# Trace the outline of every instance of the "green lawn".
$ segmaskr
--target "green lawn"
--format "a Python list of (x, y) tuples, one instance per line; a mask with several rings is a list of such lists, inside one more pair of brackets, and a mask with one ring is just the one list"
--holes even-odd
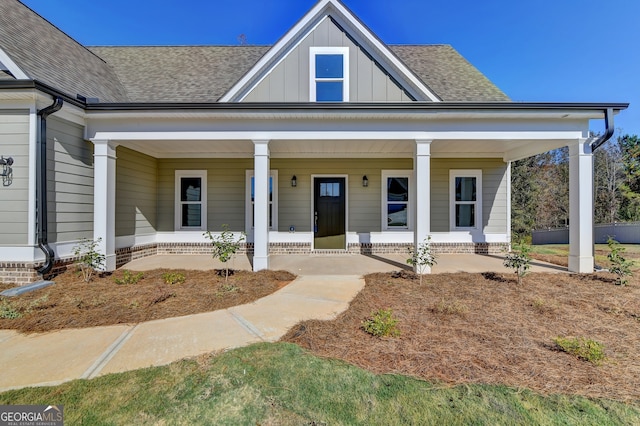
[[(554, 255), (568, 257), (569, 253), (569, 244), (547, 244), (545, 245), (531, 245), (531, 254)], [(626, 250), (622, 254), (629, 260), (633, 261), (634, 263), (633, 269), (636, 270), (640, 269), (640, 244), (621, 244), (620, 246)], [(610, 250), (607, 244), (595, 244), (596, 255), (595, 260), (597, 265), (608, 265), (607, 255), (610, 251)]]
[(476, 385), (451, 387), (436, 385), (403, 376), (377, 375), (338, 361), (320, 358), (304, 353), (298, 346), (284, 343), (270, 344), (264, 343), (230, 351), (200, 362), (194, 360), (177, 362), (168, 366), (110, 375), (91, 380), (79, 380), (55, 387), (23, 389), (0, 394), (0, 404), (63, 404), (66, 424), (114, 425), (127, 424), (227, 424), (231, 425), (286, 424), (360, 424), (483, 425), (506, 424), (591, 425), (640, 424), (640, 405), (562, 395), (542, 396), (526, 390), (498, 386)]

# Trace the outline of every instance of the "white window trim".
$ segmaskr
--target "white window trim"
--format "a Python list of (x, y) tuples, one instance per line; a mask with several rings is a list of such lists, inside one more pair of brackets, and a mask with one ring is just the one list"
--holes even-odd
[(349, 47), (343, 47), (333, 46), (329, 47), (321, 47), (311, 46), (310, 51), (309, 74), (310, 102), (317, 102), (316, 97), (316, 90), (315, 63), (316, 55), (329, 54), (341, 54), (343, 57), (343, 79), (328, 79), (325, 81), (337, 81), (339, 80), (343, 82), (343, 98), (342, 102), (349, 102), (349, 87), (350, 83), (349, 74)]
[[(382, 170), (381, 175), (381, 227), (382, 231), (396, 231), (413, 230), (414, 228), (413, 220), (414, 198), (414, 174), (412, 170)], [(387, 190), (387, 179), (394, 177), (408, 178), (409, 186), (409, 196), (407, 204), (407, 227), (388, 226), (388, 216), (387, 204), (389, 204)]]
[[(246, 190), (245, 203), (245, 228), (247, 233), (254, 231), (252, 216), (253, 211), (251, 199), (251, 178), (254, 177), (254, 170), (246, 170), (246, 179), (245, 186)], [(271, 201), (272, 209), (272, 224), (269, 228), (270, 231), (278, 231), (278, 170), (270, 170), (270, 176), (273, 181), (273, 200)]]
[[(207, 204), (207, 170), (175, 170), (175, 195), (174, 218), (174, 231), (207, 231), (207, 217), (208, 213)], [(183, 227), (181, 219), (182, 205), (180, 194), (181, 188), (181, 178), (200, 178), (202, 183), (201, 192), (201, 227)]]
[[(449, 194), (450, 206), (450, 231), (459, 231), (480, 230), (482, 227), (483, 214), (482, 213), (483, 208), (482, 191), (482, 170), (464, 170), (461, 169), (457, 170), (450, 170), (449, 176), (450, 186)], [(459, 177), (472, 177), (476, 178), (476, 197), (475, 222), (476, 226), (472, 227), (455, 227), (455, 179)]]

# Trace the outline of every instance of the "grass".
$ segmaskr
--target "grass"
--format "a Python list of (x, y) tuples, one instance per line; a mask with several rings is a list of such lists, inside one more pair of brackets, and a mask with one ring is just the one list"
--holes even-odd
[[(564, 258), (568, 258), (569, 254), (569, 244), (548, 244), (546, 245), (535, 245), (531, 246), (531, 254), (534, 258), (536, 255), (547, 256), (556, 256)], [(640, 271), (640, 244), (621, 244), (620, 246), (626, 250), (621, 254), (629, 260), (633, 261), (632, 270), (636, 271)], [(595, 244), (595, 261), (597, 265), (601, 265), (607, 267), (609, 263), (607, 256), (610, 250), (607, 244)], [(546, 260), (553, 261), (553, 260), (541, 256), (540, 260)]]
[(106, 425), (111, 424), (200, 424), (204, 421), (208, 424), (314, 424), (385, 424), (445, 424), (450, 425), (517, 424), (600, 425), (635, 424), (640, 423), (640, 406), (599, 399), (558, 395), (543, 396), (530, 391), (501, 386), (475, 385), (448, 387), (398, 375), (376, 375), (343, 362), (309, 355), (296, 345), (285, 343), (270, 344), (263, 343), (230, 351), (208, 359), (182, 361), (166, 366), (109, 375), (90, 380), (78, 380), (54, 387), (22, 389), (0, 394), (0, 404), (63, 404), (66, 424)]

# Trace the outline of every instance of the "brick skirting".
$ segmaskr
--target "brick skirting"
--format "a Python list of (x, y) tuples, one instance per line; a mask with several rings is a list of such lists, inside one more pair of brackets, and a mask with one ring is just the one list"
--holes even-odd
[[(413, 244), (395, 243), (351, 243), (346, 250), (324, 250), (312, 251), (310, 243), (271, 243), (269, 253), (275, 255), (324, 254), (328, 255), (339, 254), (407, 254)], [(155, 243), (124, 248), (116, 250), (116, 267), (120, 267), (133, 260), (150, 256), (162, 254), (179, 254), (183, 255), (194, 254), (212, 254), (212, 249), (210, 243)], [(36, 269), (43, 263), (0, 262), (0, 283), (14, 283), (18, 285), (25, 285), (42, 279)], [(432, 243), (432, 250), (437, 254), (453, 254), (462, 253), (487, 254), (503, 254), (510, 246), (506, 243)], [(68, 258), (55, 261), (51, 273), (45, 278), (49, 278), (66, 270), (78, 260), (74, 258)], [(243, 243), (237, 254), (253, 254), (253, 243)]]

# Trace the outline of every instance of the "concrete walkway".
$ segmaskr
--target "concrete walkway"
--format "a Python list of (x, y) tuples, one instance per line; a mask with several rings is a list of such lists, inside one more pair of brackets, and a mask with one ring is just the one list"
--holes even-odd
[(40, 334), (24, 335), (11, 330), (0, 330), (0, 391), (32, 386), (56, 385), (70, 380), (82, 378), (88, 379), (105, 374), (132, 370), (145, 367), (163, 365), (188, 357), (242, 346), (261, 341), (276, 341), (298, 322), (307, 319), (332, 319), (347, 308), (350, 302), (364, 286), (364, 280), (357, 275), (300, 276), (289, 285), (272, 294), (252, 303), (212, 312), (153, 321), (132, 325), (121, 325), (81, 329), (72, 329)]

